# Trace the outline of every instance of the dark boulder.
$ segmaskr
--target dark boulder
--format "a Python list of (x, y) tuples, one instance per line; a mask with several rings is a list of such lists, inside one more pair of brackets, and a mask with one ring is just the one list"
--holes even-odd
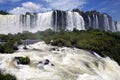
[(23, 49), (26, 50), (28, 49), (27, 46), (24, 46)]
[(48, 65), (50, 62), (48, 59), (46, 59), (44, 65)]

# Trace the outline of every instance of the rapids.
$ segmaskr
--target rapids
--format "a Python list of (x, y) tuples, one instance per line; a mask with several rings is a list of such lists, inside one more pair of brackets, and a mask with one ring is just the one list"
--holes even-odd
[[(108, 57), (104, 58), (100, 57), (97, 53), (91, 53), (87, 51), (75, 48), (71, 48), (65, 47), (62, 48), (45, 44), (44, 42), (38, 42), (38, 43), (27, 45), (28, 50), (24, 50), (23, 47), (23, 45), (19, 46), (19, 50), (16, 52), (12, 54), (0, 54), (0, 70), (4, 72), (5, 73), (9, 73), (15, 75), (17, 78), (17, 80), (120, 80), (120, 66), (113, 60)], [(31, 61), (29, 65), (21, 65), (16, 64), (16, 61), (14, 61), (14, 57), (19, 57), (21, 56), (25, 57), (27, 56), (29, 57)], [(39, 63), (40, 61), (44, 63), (46, 59), (50, 61), (49, 62), (47, 65), (41, 64)]]

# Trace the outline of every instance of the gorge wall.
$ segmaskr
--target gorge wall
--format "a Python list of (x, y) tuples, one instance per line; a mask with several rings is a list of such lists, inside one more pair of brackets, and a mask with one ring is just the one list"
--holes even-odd
[(82, 13), (79, 11), (62, 11), (54, 10), (56, 11), (52, 11), (43, 13), (34, 13), (32, 14), (28, 13), (24, 15), (0, 15), (0, 34), (16, 33), (26, 31), (34, 32), (41, 31), (45, 30), (50, 28), (51, 29), (55, 31), (65, 30), (69, 30), (71, 31), (75, 28), (77, 28), (79, 30), (85, 30), (91, 28), (103, 30), (104, 30), (108, 31), (107, 30), (115, 32), (116, 31), (120, 31), (118, 23), (112, 20), (112, 19), (109, 15), (105, 14), (103, 14), (96, 12), (92, 11), (90, 12)]

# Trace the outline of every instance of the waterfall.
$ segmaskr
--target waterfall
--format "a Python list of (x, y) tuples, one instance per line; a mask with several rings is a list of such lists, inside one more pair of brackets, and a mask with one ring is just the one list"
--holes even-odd
[(113, 27), (112, 31), (115, 32), (116, 30), (116, 26), (114, 21), (112, 21), (112, 29)]
[(20, 16), (18, 15), (0, 15), (0, 34), (12, 33), (21, 32), (22, 30), (22, 26), (19, 24), (21, 24), (20, 21)]
[(31, 27), (30, 22), (31, 24), (30, 19), (30, 15), (26, 15), (26, 19), (27, 17), (26, 22), (26, 26), (23, 26), (27, 28), (26, 30), (29, 30), (31, 28), (30, 25)]
[(89, 15), (88, 14), (89, 26), (90, 28), (91, 26), (91, 19)]
[[(19, 46), (19, 51), (12, 54), (1, 54), (0, 57), (0, 70), (4, 71), (4, 73), (9, 73), (15, 75), (17, 78), (17, 80), (120, 80), (120, 66), (113, 60), (108, 57), (104, 58), (99, 56), (97, 53), (93, 53), (93, 54), (87, 51), (80, 49), (74, 48), (74, 49), (66, 47), (57, 47), (45, 44), (44, 42), (40, 42), (33, 44), (29, 45), (25, 45), (28, 47), (28, 50), (23, 50), (24, 45)], [(17, 64), (16, 60), (13, 58), (18, 57), (25, 57), (27, 56), (29, 57), (31, 61), (30, 64), (27, 65)], [(50, 61), (46, 64), (43, 64), (47, 61), (45, 60)], [(53, 48), (58, 50), (52, 50)], [(33, 50), (34, 49), (36, 50)]]
[(55, 10), (57, 11), (53, 11), (42, 13), (29, 14), (21, 15), (0, 15), (0, 32), (1, 30), (0, 34), (16, 33), (26, 31), (34, 32), (41, 31), (48, 29), (51, 29), (55, 31), (59, 31), (65, 29), (67, 29), (71, 31), (75, 28), (77, 28), (79, 30), (85, 30), (85, 25), (87, 25), (86, 28), (87, 29), (88, 29), (87, 27), (91, 27), (95, 29), (108, 30), (112, 31), (116, 31), (116, 25), (113, 21), (112, 23), (112, 18), (105, 14), (101, 16), (98, 19), (98, 15), (94, 14), (85, 16), (82, 15), (82, 16), (77, 12), (65, 11), (61, 11)]
[(53, 19), (52, 18), (52, 13), (54, 12), (48, 12), (44, 13), (41, 13), (37, 14), (37, 26), (35, 28), (30, 30), (30, 31), (34, 32), (39, 31), (43, 31), (47, 29), (54, 29), (52, 27), (52, 23)]
[(99, 29), (99, 25), (98, 16), (96, 14), (96, 28)]
[(93, 22), (92, 26), (94, 27), (92, 28), (96, 28), (96, 19), (94, 13), (93, 15), (93, 21), (91, 22)]
[(93, 26), (95, 29), (99, 29), (99, 25), (98, 16), (94, 14), (93, 15)]
[(57, 22), (58, 24), (57, 19), (57, 11), (55, 11), (55, 29), (53, 30), (57, 31), (57, 25), (58, 27)]
[(79, 30), (85, 30), (85, 24), (83, 18), (79, 13), (75, 12), (68, 12), (67, 15), (67, 29), (70, 30), (74, 30), (72, 29), (77, 28)]
[(117, 31), (120, 31), (120, 22), (116, 22)]
[(110, 27), (108, 17), (105, 13), (104, 16), (104, 24), (105, 30), (110, 30)]
[(62, 17), (61, 15), (62, 20), (61, 18), (62, 27), (64, 27), (64, 18), (63, 20), (64, 15), (62, 11), (61, 12)]

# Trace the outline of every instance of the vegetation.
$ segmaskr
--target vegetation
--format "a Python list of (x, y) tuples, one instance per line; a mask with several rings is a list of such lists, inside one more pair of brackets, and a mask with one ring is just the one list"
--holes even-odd
[[(99, 55), (104, 56), (108, 56), (112, 58), (118, 62), (120, 65), (120, 33), (118, 32), (114, 33), (109, 31), (102, 31), (98, 30), (90, 29), (86, 31), (80, 31), (76, 29), (75, 28), (72, 32), (68, 31), (54, 32), (52, 30), (48, 29), (48, 30), (40, 32), (34, 33), (27, 32), (19, 33), (14, 35), (10, 34), (6, 35), (0, 35), (0, 40), (7, 42), (3, 44), (0, 44), (0, 52), (2, 53), (9, 52), (7, 53), (16, 51), (14, 49), (14, 44), (17, 40), (18, 44), (21, 44), (21, 40), (27, 39), (31, 39), (44, 40), (47, 44), (51, 44), (53, 45), (62, 47), (63, 46), (72, 47), (76, 47), (81, 49), (90, 50), (97, 52)], [(51, 41), (52, 39), (52, 43)]]
[(30, 61), (29, 57), (15, 57), (15, 60), (16, 58), (19, 62), (17, 63), (21, 64), (26, 65), (30, 63)]
[(16, 80), (16, 77), (12, 75), (8, 74), (2, 74), (2, 72), (0, 72), (0, 80)]
[(0, 9), (0, 14), (5, 15), (10, 14), (8, 12), (1, 10)]
[[(59, 46), (75, 47), (76, 47), (80, 49), (82, 49), (94, 51), (98, 53), (99, 55), (104, 56), (102, 57), (108, 56), (115, 60), (120, 64), (120, 34), (118, 33), (114, 33), (107, 31), (109, 32), (103, 31), (90, 29), (86, 31), (80, 31), (76, 29), (74, 29), (73, 32), (65, 31), (54, 33), (52, 35), (50, 34), (43, 35), (47, 37), (43, 37), (43, 40), (47, 43), (51, 43), (52, 45)], [(52, 42), (50, 41), (53, 40)]]

